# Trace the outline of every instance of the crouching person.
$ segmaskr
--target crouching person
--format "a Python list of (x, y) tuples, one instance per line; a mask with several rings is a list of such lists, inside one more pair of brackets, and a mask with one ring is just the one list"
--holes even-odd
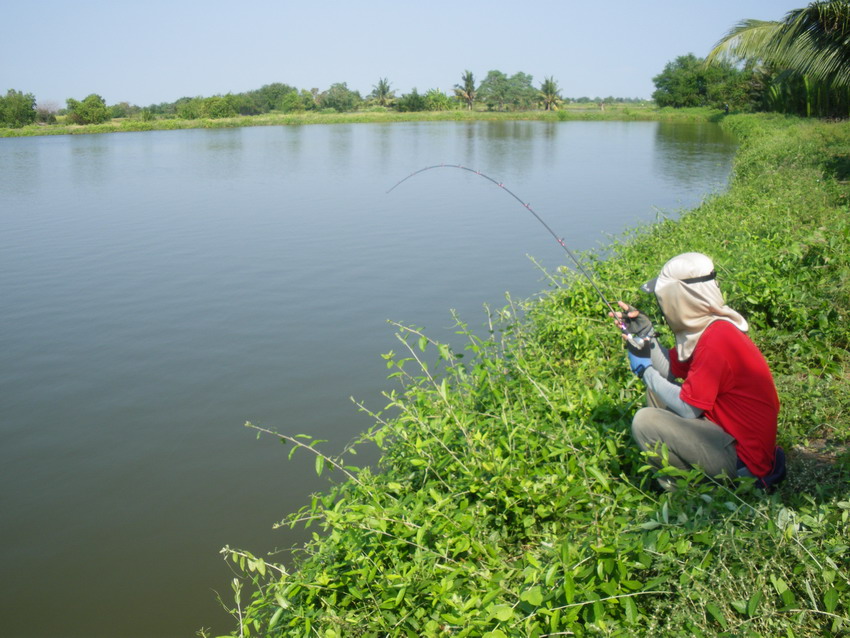
[[(676, 346), (668, 350), (659, 345), (648, 318), (632, 306), (619, 301), (622, 312), (612, 313), (630, 332), (646, 338), (643, 344), (627, 343), (632, 370), (646, 383), (648, 407), (639, 410), (633, 418), (632, 434), (638, 446), (656, 466), (661, 466), (661, 448), (666, 445), (669, 465), (685, 470), (697, 467), (710, 476), (753, 477), (761, 488), (770, 488), (785, 477), (784, 452), (776, 446), (777, 421), (780, 405), (771, 372), (762, 354), (746, 334), (749, 325), (741, 315), (724, 304), (711, 259), (701, 253), (685, 253), (666, 262), (658, 277), (645, 284), (641, 289), (654, 294), (665, 319), (675, 336)], [(662, 479), (662, 486), (669, 489), (672, 484)]]

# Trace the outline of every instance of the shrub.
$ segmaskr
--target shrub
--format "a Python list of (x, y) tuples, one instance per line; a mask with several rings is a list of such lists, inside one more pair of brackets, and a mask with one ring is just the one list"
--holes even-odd
[(0, 96), (0, 126), (15, 128), (20, 128), (32, 123), (36, 120), (35, 99), (33, 94), (23, 94), (22, 92), (11, 89), (9, 89), (5, 97)]
[(81, 102), (71, 98), (66, 101), (67, 105), (68, 117), (71, 122), (77, 124), (97, 124), (105, 122), (110, 119), (110, 113), (102, 97), (96, 94), (90, 94)]

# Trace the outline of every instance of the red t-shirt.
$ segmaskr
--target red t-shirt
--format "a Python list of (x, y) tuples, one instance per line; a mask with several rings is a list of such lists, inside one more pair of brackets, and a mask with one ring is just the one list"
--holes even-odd
[(680, 363), (675, 348), (670, 351), (671, 372), (684, 381), (680, 395), (683, 401), (703, 411), (706, 418), (715, 423), (736, 439), (738, 457), (755, 476), (762, 477), (769, 473), (773, 466), (778, 414), (780, 405), (771, 373), (764, 357), (749, 337), (728, 321), (718, 320), (710, 324), (702, 334), (690, 359)]

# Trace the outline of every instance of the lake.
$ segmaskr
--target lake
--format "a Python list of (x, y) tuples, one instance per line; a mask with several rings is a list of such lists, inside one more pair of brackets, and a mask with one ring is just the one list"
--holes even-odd
[(387, 320), (420, 326), (441, 342), (454, 339), (452, 309), (473, 327), (485, 323), (484, 304), (497, 307), (547, 289), (546, 271), (570, 264), (560, 246), (522, 206), (493, 184), (464, 170), (429, 170), (385, 192), (416, 169), (445, 162), (472, 167), (498, 180), (532, 206), (574, 252), (600, 247), (627, 228), (673, 216), (725, 187), (736, 145), (717, 125), (623, 122), (448, 122), (300, 126), (0, 139), (0, 429), (0, 532), (3, 572), (0, 596), (2, 635), (27, 637), (190, 636), (203, 626), (221, 634), (235, 627), (215, 598), (231, 602), (230, 571), (218, 552), (226, 544), (261, 554), (302, 542), (306, 532), (271, 527), (323, 486), (306, 454), (287, 460), (288, 449), (243, 427), (246, 420), (290, 434), (304, 433), (330, 441), (323, 448), (332, 455), (372, 424), (350, 397), (377, 411), (385, 405), (381, 392), (392, 389), (381, 354), (400, 347)]

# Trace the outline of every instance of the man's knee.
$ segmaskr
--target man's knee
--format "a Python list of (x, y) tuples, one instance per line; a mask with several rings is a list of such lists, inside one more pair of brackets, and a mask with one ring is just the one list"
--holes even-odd
[(654, 443), (658, 442), (659, 436), (656, 425), (656, 420), (652, 417), (658, 413), (658, 408), (647, 407), (639, 409), (633, 418), (631, 429), (632, 437), (643, 451), (652, 448)]
[(662, 424), (667, 411), (660, 408), (647, 407), (639, 410), (633, 418), (631, 429), (632, 436), (641, 452), (647, 453), (647, 460), (654, 465), (661, 467), (663, 463), (665, 441), (665, 429)]

